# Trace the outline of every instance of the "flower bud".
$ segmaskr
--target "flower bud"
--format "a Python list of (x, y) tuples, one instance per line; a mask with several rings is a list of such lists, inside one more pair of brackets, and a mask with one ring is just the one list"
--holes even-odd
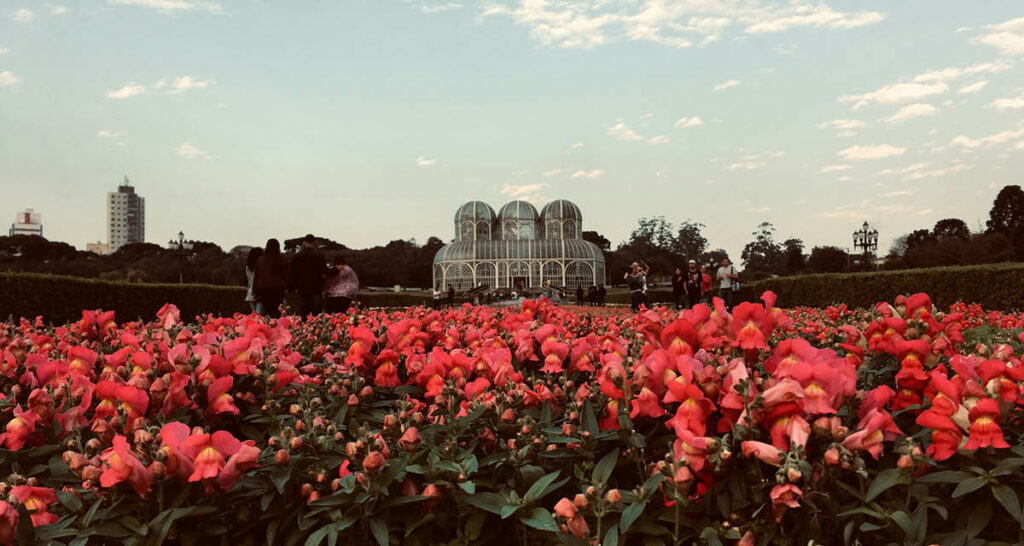
[(604, 499), (606, 503), (613, 505), (621, 501), (622, 497), (620, 491), (617, 489), (610, 489), (605, 495)]
[(362, 465), (367, 474), (372, 476), (376, 474), (385, 463), (386, 461), (383, 455), (377, 451), (371, 451), (363, 460)]
[(787, 479), (792, 483), (799, 482), (802, 478), (802, 473), (798, 469), (790, 466), (787, 470)]
[(589, 505), (589, 501), (587, 497), (583, 494), (578, 494), (573, 498), (573, 503), (576, 507), (580, 508), (584, 508)]
[(825, 464), (830, 466), (834, 466), (839, 463), (840, 459), (840, 455), (839, 450), (835, 447), (831, 447), (824, 453), (824, 458)]
[(399, 443), (404, 451), (408, 453), (413, 453), (418, 450), (421, 442), (421, 438), (416, 427), (411, 427), (405, 431), (405, 432), (400, 439)]
[(284, 449), (279, 449), (275, 455), (275, 460), (280, 464), (285, 464), (289, 462), (291, 458), (289, 453)]
[(914, 463), (912, 457), (905, 454), (900, 456), (897, 462), (898, 468), (903, 469), (908, 469), (913, 467)]

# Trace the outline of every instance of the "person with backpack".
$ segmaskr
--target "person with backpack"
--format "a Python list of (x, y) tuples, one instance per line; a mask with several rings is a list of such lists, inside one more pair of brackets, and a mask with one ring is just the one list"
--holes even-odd
[(734, 290), (734, 284), (737, 284), (739, 280), (739, 274), (728, 258), (723, 258), (721, 262), (721, 266), (718, 270), (716, 276), (719, 284), (718, 295), (725, 303), (727, 309), (732, 309), (732, 297)]

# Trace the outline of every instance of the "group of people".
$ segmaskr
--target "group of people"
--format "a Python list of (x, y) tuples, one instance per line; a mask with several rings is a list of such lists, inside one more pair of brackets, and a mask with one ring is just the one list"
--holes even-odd
[[(714, 296), (720, 297), (728, 308), (732, 308), (732, 298), (734, 293), (739, 291), (739, 273), (727, 258), (723, 258), (713, 279), (707, 265), (698, 267), (696, 260), (690, 260), (685, 271), (680, 267), (676, 268), (672, 277), (673, 301), (677, 308), (692, 307), (699, 303), (711, 304)], [(641, 305), (649, 306), (647, 277), (651, 268), (641, 259), (632, 263), (630, 269), (623, 277), (630, 291), (630, 306), (635, 311), (639, 310)]]
[(301, 316), (314, 315), (325, 311), (331, 313), (343, 313), (347, 311), (358, 293), (359, 285), (358, 277), (353, 269), (347, 265), (344, 256), (336, 254), (329, 265), (324, 255), (317, 249), (316, 237), (307, 234), (303, 239), (301, 249), (288, 261), (283, 257), (278, 239), (268, 239), (265, 248), (256, 247), (250, 250), (247, 260), (245, 272), (248, 286), (246, 300), (253, 312), (275, 318), (280, 316), (280, 307), (289, 291), (298, 297), (298, 311)]
[(605, 286), (591, 285), (585, 293), (582, 286), (578, 287), (576, 291), (577, 304), (583, 306), (581, 305), (599, 306), (603, 307), (605, 304), (605, 299), (607, 295), (607, 290)]

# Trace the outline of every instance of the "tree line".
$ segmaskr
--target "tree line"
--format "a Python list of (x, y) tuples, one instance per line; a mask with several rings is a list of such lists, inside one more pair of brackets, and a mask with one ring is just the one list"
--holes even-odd
[[(758, 225), (739, 256), (746, 282), (772, 276), (859, 271), (881, 268), (898, 269), (1020, 261), (1024, 261), (1024, 192), (1019, 185), (1005, 186), (996, 197), (984, 228), (972, 231), (962, 219), (944, 218), (929, 228), (922, 228), (896, 238), (884, 260), (861, 254), (851, 254), (840, 246), (814, 246), (808, 252), (802, 239), (791, 237), (779, 240), (774, 226), (766, 221)], [(192, 248), (184, 253), (149, 243), (129, 244), (106, 256), (78, 250), (66, 243), (47, 240), (37, 235), (0, 236), (0, 270), (24, 271), (136, 282), (168, 283), (185, 282), (230, 285), (244, 284), (245, 258), (251, 246), (238, 246), (226, 251), (212, 242), (192, 242)], [(683, 267), (690, 258), (713, 268), (728, 254), (712, 246), (703, 233), (705, 225), (689, 219), (676, 224), (661, 217), (640, 218), (636, 229), (613, 249), (611, 241), (596, 231), (584, 231), (581, 236), (603, 250), (610, 284), (615, 284), (633, 261), (642, 259), (650, 265), (655, 281), (665, 282), (675, 267)], [(391, 241), (385, 245), (356, 250), (322, 236), (317, 245), (329, 257), (341, 253), (358, 273), (363, 286), (430, 288), (434, 255), (445, 243), (440, 237), (430, 237), (421, 245), (415, 239)], [(300, 236), (282, 241), (283, 251), (293, 253), (300, 247)]]

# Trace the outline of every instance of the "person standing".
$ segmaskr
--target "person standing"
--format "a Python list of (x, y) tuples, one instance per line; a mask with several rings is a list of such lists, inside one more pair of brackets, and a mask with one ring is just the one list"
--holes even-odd
[(327, 271), (326, 261), (323, 254), (317, 248), (316, 238), (312, 234), (308, 234), (303, 239), (301, 249), (292, 260), (291, 266), (294, 289), (299, 297), (299, 313), (302, 317), (321, 313), (323, 305), (322, 296), (324, 288), (324, 275)]
[(432, 294), (432, 300), (434, 310), (439, 310), (441, 305), (442, 294), (439, 287), (434, 287)]
[(582, 307), (584, 304), (585, 293), (583, 287), (579, 286), (576, 291), (577, 305)]
[(632, 262), (630, 271), (625, 274), (624, 278), (630, 291), (631, 308), (634, 312), (639, 310), (646, 296), (646, 275), (649, 269), (641, 260)]
[(603, 307), (605, 306), (605, 302), (607, 294), (607, 289), (604, 284), (598, 286), (597, 290), (598, 302), (598, 306)]
[(696, 261), (691, 259), (688, 263), (688, 267), (685, 278), (685, 290), (688, 307), (692, 309), (700, 300), (702, 289), (702, 276), (700, 271), (698, 270)]
[(264, 314), (271, 318), (280, 318), (280, 307), (284, 299), (285, 292), (289, 284), (285, 263), (280, 251), (280, 245), (278, 240), (272, 238), (267, 241), (263, 254), (257, 260), (253, 278), (253, 286), (254, 298), (260, 305)]
[(708, 269), (707, 265), (701, 265), (701, 276), (702, 280), (701, 285), (701, 294), (702, 302), (710, 306), (713, 292), (713, 281)]
[(245, 269), (245, 274), (247, 282), (247, 292), (245, 300), (249, 305), (252, 312), (262, 315), (262, 309), (254, 294), (254, 280), (257, 263), (259, 259), (263, 254), (263, 249), (259, 247), (253, 247), (248, 254)]
[(359, 288), (358, 276), (352, 268), (347, 265), (343, 255), (339, 254), (332, 259), (332, 267), (327, 273), (324, 280), (325, 290), (325, 308), (328, 313), (346, 313), (357, 295)]
[(721, 266), (718, 270), (716, 276), (719, 282), (718, 296), (724, 301), (727, 309), (732, 309), (732, 303), (733, 283), (738, 281), (739, 275), (728, 258), (723, 258), (721, 262)]
[(453, 307), (455, 299), (456, 292), (453, 286), (449, 283), (447, 293), (447, 303), (446, 301), (448, 307)]
[(685, 278), (682, 269), (678, 267), (676, 267), (672, 276), (672, 285), (673, 299), (676, 309), (680, 309), (683, 304)]

